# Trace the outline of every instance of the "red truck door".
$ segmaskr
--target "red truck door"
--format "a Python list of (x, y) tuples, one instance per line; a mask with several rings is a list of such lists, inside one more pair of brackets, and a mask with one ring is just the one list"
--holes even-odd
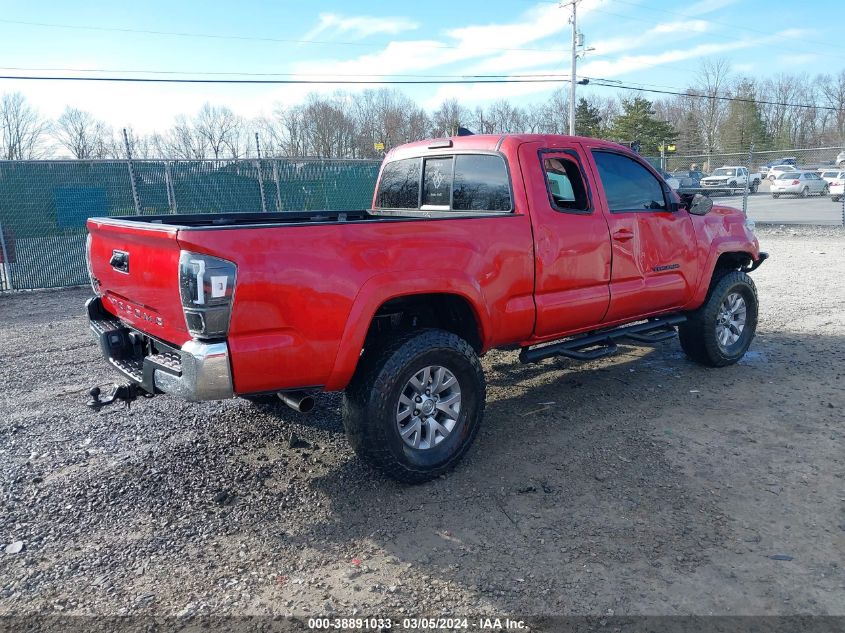
[(537, 141), (519, 145), (519, 159), (531, 211), (531, 219), (535, 243), (535, 292), (536, 314), (535, 339), (547, 338), (601, 322), (610, 301), (609, 287), (611, 267), (611, 250), (607, 224), (601, 209), (596, 203), (577, 143), (571, 143), (566, 148), (550, 149)]
[(601, 201), (610, 232), (613, 258), (610, 292), (610, 305), (604, 320), (608, 323), (681, 307), (691, 299), (698, 273), (695, 235), (692, 222), (686, 210), (671, 211), (670, 204), (672, 195), (657, 176), (639, 160), (623, 152), (605, 147), (592, 147), (591, 152), (596, 185), (602, 189)]

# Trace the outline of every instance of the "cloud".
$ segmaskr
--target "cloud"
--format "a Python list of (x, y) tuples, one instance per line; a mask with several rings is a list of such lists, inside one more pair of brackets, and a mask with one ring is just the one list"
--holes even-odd
[(659, 24), (649, 31), (655, 34), (678, 33), (685, 34), (692, 32), (701, 33), (708, 31), (710, 27), (710, 23), (703, 20), (683, 20), (679, 21)]
[(739, 0), (702, 0), (689, 7), (684, 9), (684, 13), (688, 15), (701, 15), (711, 13), (737, 3)]
[[(501, 48), (523, 48), (569, 29), (565, 13), (557, 5), (541, 4), (526, 11), (513, 23), (493, 23), (446, 30), (444, 39), (408, 40), (395, 40), (388, 43), (383, 49), (346, 60), (323, 60), (295, 63), (291, 71), (304, 76), (318, 76), (327, 80), (351, 75), (366, 76), (397, 75), (427, 72), (470, 60), (482, 60), (501, 53)], [(320, 89), (361, 89), (374, 86), (324, 86), (315, 85), (305, 88), (290, 87), (276, 91), (275, 96), (282, 103), (290, 104), (299, 101), (308, 92)], [(534, 53), (545, 57), (548, 64), (549, 53), (539, 51), (507, 51), (514, 54)], [(596, 4), (601, 0), (592, 0), (584, 5)]]
[(364, 38), (372, 35), (381, 34), (394, 35), (419, 28), (419, 23), (404, 17), (345, 16), (334, 13), (320, 13), (318, 25), (305, 35), (303, 39), (312, 39), (327, 32), (332, 35), (343, 35)]
[(781, 33), (761, 38), (739, 39), (731, 42), (721, 43), (710, 43), (666, 51), (656, 54), (634, 55), (623, 56), (612, 60), (595, 60), (582, 65), (580, 71), (581, 75), (598, 78), (615, 76), (678, 61), (716, 55), (731, 51), (750, 48), (759, 45), (779, 41)]

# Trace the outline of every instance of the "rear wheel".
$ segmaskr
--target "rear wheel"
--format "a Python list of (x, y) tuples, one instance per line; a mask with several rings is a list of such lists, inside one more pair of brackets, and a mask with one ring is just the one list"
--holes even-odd
[(756, 193), (758, 190), (760, 182), (756, 180), (751, 183), (751, 184), (749, 188), (750, 193)]
[(841, 197), (839, 196), (832, 196), (831, 199), (834, 202), (839, 202), (841, 199)]
[(746, 273), (734, 271), (724, 275), (712, 285), (705, 303), (697, 310), (687, 315), (687, 321), (679, 326), (679, 338), (683, 350), (691, 359), (701, 364), (712, 367), (721, 367), (736, 363), (747, 351), (755, 334), (758, 315), (758, 305), (756, 289), (752, 279)]
[(776, 199), (779, 198), (779, 194), (772, 193), (772, 198)]
[(829, 195), (829, 185), (826, 185), (823, 189), (820, 194), (820, 196), (824, 197), (828, 195)]
[(805, 186), (805, 187), (801, 189), (800, 194), (799, 194), (801, 198), (805, 198), (808, 196), (809, 192), (809, 188)]
[(482, 421), (485, 401), (485, 379), (478, 357), (470, 345), (455, 334), (440, 329), (410, 331), (378, 349), (366, 353), (356, 374), (345, 393), (343, 404), (343, 421), (350, 442), (359, 456), (392, 478), (407, 483), (420, 483), (434, 478), (452, 468), (468, 450)]

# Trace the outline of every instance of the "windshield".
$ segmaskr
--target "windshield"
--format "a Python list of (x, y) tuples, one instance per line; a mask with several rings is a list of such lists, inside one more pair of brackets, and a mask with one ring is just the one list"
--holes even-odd
[(736, 176), (736, 169), (723, 168), (719, 168), (714, 171), (712, 175), (715, 176)]

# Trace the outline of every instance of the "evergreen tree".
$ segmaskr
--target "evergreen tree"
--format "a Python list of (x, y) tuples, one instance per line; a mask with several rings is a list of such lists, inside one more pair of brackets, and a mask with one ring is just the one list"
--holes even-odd
[(602, 118), (598, 107), (590, 105), (582, 96), (577, 103), (575, 114), (575, 131), (576, 135), (598, 138), (602, 136), (603, 129), (602, 124)]
[(769, 143), (761, 110), (755, 99), (755, 87), (752, 81), (748, 79), (742, 79), (736, 87), (735, 96), (742, 101), (730, 101), (726, 118), (721, 128), (721, 146), (728, 151), (747, 151), (753, 142), (755, 149), (759, 150), (766, 149)]
[(641, 97), (635, 97), (631, 99), (621, 99), (622, 113), (615, 118), (609, 136), (620, 142), (626, 142), (639, 141), (641, 146), (640, 154), (655, 156), (659, 154), (662, 143), (674, 141), (677, 136), (677, 132), (669, 122), (655, 118), (651, 102)]

